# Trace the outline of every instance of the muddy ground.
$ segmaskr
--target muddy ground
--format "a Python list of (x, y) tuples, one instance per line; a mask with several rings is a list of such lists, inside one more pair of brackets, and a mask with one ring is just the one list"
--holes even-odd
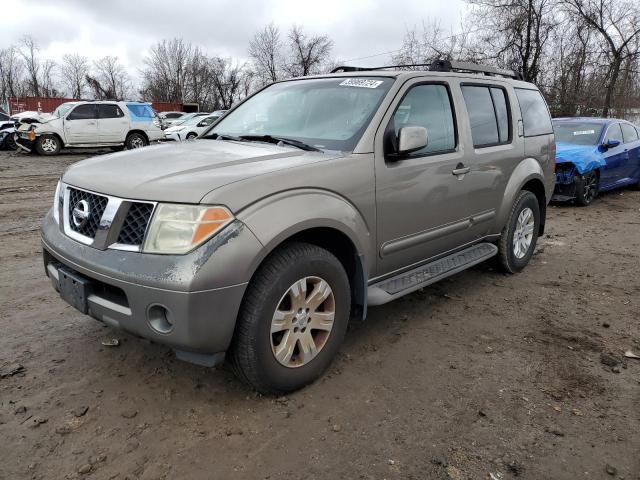
[[(208, 369), (177, 361), (169, 349), (110, 329), (80, 314), (60, 300), (42, 271), (38, 226), (51, 203), (56, 180), (67, 165), (86, 157), (83, 153), (50, 158), (0, 152), (0, 478), (183, 479), (477, 479), (492, 478), (553, 479), (640, 479), (640, 361), (622, 358), (628, 348), (640, 354), (640, 192), (625, 190), (604, 195), (591, 207), (554, 206), (549, 210), (548, 232), (530, 266), (520, 275), (504, 276), (485, 264), (383, 307), (372, 308), (367, 322), (352, 325), (341, 353), (324, 379), (298, 393), (279, 399), (260, 397), (240, 385), (226, 368)], [(120, 338), (120, 347), (103, 347), (102, 339)]]

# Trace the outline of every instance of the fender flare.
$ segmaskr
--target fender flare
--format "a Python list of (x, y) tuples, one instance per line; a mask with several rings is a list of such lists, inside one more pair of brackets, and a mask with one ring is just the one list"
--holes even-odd
[[(335, 230), (348, 239), (353, 247), (355, 256), (354, 263), (355, 269), (352, 287), (355, 294), (355, 303), (364, 305), (363, 315), (366, 315), (366, 288), (369, 276), (369, 272), (372, 266), (369, 262), (376, 257), (371, 251), (373, 243), (371, 229), (364, 217), (354, 205), (343, 197), (329, 190), (302, 188), (275, 193), (254, 203), (237, 213), (237, 218), (249, 228), (264, 247), (260, 255), (254, 259), (250, 269), (252, 276), (268, 255), (280, 245), (296, 235), (312, 229), (323, 228)], [(308, 215), (312, 210), (313, 216)]]

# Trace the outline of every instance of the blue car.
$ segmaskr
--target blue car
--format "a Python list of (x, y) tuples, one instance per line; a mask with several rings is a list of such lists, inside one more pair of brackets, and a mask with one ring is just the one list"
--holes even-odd
[(557, 118), (553, 122), (556, 144), (556, 184), (553, 200), (561, 201), (574, 200), (579, 204), (586, 206), (592, 203), (599, 192), (630, 185), (640, 186), (640, 135), (638, 129), (632, 124), (624, 120), (589, 118)]

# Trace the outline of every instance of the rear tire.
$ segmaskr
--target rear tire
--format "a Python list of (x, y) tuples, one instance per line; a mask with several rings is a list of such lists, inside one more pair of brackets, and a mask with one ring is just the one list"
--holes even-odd
[(140, 148), (147, 146), (148, 142), (145, 136), (139, 133), (130, 133), (127, 137), (125, 143), (126, 148), (129, 150)]
[(529, 263), (535, 249), (540, 228), (540, 209), (537, 198), (531, 191), (521, 191), (513, 206), (508, 220), (502, 232), (498, 247), (498, 260), (500, 268), (506, 273), (516, 273), (522, 270)]
[(291, 243), (280, 248), (270, 255), (256, 272), (247, 289), (239, 314), (236, 329), (228, 357), (231, 367), (240, 379), (262, 394), (284, 394), (301, 388), (317, 379), (329, 366), (339, 349), (347, 327), (351, 306), (350, 283), (341, 262), (331, 253), (317, 246), (305, 243)]
[(599, 192), (599, 177), (596, 171), (586, 172), (581, 178), (577, 179), (576, 192), (576, 201), (579, 206), (589, 206), (596, 198)]
[(60, 151), (61, 147), (61, 143), (58, 137), (54, 135), (46, 134), (41, 136), (37, 139), (35, 144), (36, 150), (40, 155), (46, 156), (57, 155)]

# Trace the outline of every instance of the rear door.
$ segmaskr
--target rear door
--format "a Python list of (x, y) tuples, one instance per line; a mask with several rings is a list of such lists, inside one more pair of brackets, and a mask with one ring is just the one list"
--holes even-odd
[(477, 81), (469, 80), (460, 85), (467, 113), (469, 132), (467, 136), (467, 164), (472, 168), (467, 183), (469, 205), (474, 207), (472, 213), (477, 217), (483, 218), (483, 222), (474, 221), (473, 234), (477, 237), (500, 232), (490, 231), (495, 224), (495, 217), (497, 210), (502, 204), (507, 182), (516, 166), (520, 163), (524, 154), (523, 143), (514, 140), (515, 136), (514, 112), (518, 107), (513, 90), (505, 83), (488, 83), (484, 80)]
[(98, 137), (97, 114), (96, 104), (82, 104), (75, 107), (67, 116), (64, 121), (64, 131), (66, 139), (66, 143), (71, 144), (92, 144), (99, 143)]
[(609, 125), (605, 133), (603, 143), (605, 145), (611, 141), (617, 141), (621, 143), (616, 147), (607, 149), (604, 153), (604, 157), (606, 162), (606, 166), (601, 174), (601, 186), (607, 186), (612, 185), (626, 178), (630, 172), (630, 164), (629, 150), (625, 144), (620, 123), (614, 123)]
[(628, 123), (621, 123), (621, 127), (625, 144), (625, 148), (628, 150), (629, 160), (627, 177), (634, 179), (634, 180), (640, 178), (640, 138), (637, 129), (632, 125)]
[(98, 133), (99, 143), (124, 143), (129, 127), (129, 120), (117, 104), (97, 104), (98, 114)]

